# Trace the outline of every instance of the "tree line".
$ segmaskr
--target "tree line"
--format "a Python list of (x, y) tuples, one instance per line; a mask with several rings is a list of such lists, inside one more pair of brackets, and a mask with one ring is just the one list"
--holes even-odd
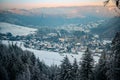
[(0, 44), (0, 80), (120, 80), (120, 32), (118, 32), (112, 42), (111, 47), (111, 52), (109, 53), (107, 53), (104, 49), (103, 53), (102, 53), (98, 63), (96, 64), (94, 64), (93, 53), (87, 47), (87, 49), (83, 55), (82, 58), (82, 59), (78, 64), (78, 62), (75, 58), (73, 63), (70, 63), (70, 62), (67, 56), (63, 59), (61, 64), (60, 66), (54, 65), (48, 66), (37, 58), (35, 56), (32, 52), (26, 50), (24, 51), (19, 47), (16, 45), (9, 45), (7, 46), (1, 43)]

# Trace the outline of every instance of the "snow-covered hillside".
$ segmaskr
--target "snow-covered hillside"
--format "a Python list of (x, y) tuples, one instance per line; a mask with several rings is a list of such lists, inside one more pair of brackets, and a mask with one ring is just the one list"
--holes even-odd
[[(34, 53), (36, 57), (40, 59), (40, 60), (45, 62), (46, 64), (50, 66), (50, 65), (54, 64), (59, 65), (61, 64), (61, 62), (66, 55), (69, 59), (72, 64), (75, 58), (76, 58), (79, 64), (79, 61), (81, 61), (82, 55), (84, 52), (80, 52), (77, 54), (62, 53), (61, 54), (57, 52), (52, 52), (39, 50), (29, 49), (31, 48), (26, 48), (23, 46), (23, 42), (16, 41), (10, 42), (12, 41), (2, 41), (2, 43), (8, 45), (9, 44), (13, 44), (11, 43), (16, 44), (24, 50), (28, 50)], [(97, 63), (99, 59), (99, 57), (98, 56), (94, 56), (95, 63)]]
[(8, 23), (0, 22), (0, 33), (8, 33), (9, 32), (13, 34), (13, 36), (19, 35), (19, 36), (31, 34), (36, 32), (34, 31), (37, 31), (37, 29), (31, 28), (26, 27), (12, 24)]

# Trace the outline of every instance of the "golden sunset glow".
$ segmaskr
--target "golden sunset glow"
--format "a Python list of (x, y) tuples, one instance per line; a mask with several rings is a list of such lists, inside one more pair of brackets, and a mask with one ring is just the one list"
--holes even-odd
[(4, 4), (0, 4), (0, 8), (24, 8), (29, 9), (34, 8), (47, 7), (64, 7), (77, 6), (90, 6), (90, 5), (94, 6), (99, 5), (103, 5), (103, 3), (101, 2), (90, 2), (92, 3), (84, 2), (85, 3), (82, 2), (80, 3), (38, 3), (34, 4), (30, 3), (18, 4), (19, 3), (15, 4), (8, 4), (10, 3), (6, 4), (8, 3)]

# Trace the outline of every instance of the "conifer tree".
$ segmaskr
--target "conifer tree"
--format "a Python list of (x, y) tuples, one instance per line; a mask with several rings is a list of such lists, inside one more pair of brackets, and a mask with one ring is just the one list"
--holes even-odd
[(83, 58), (81, 63), (80, 74), (80, 80), (93, 80), (93, 67), (94, 65), (93, 58), (92, 54), (88, 48), (87, 49), (83, 55)]
[(106, 63), (107, 63), (106, 54), (104, 50), (103, 53), (102, 53), (98, 63), (95, 68), (95, 80), (107, 80), (107, 76), (106, 75), (107, 70)]
[(61, 66), (60, 76), (60, 80), (74, 80), (73, 77), (72, 70), (72, 66), (67, 56), (63, 59)]
[(111, 80), (120, 80), (120, 32), (118, 32), (113, 40), (112, 45), (112, 53), (110, 57), (110, 58), (109, 67), (108, 65), (109, 70), (107, 72), (108, 78)]
[(78, 80), (78, 73), (79, 69), (78, 71), (78, 66), (76, 58), (75, 57), (74, 62), (72, 66), (72, 71), (74, 79), (74, 80)]

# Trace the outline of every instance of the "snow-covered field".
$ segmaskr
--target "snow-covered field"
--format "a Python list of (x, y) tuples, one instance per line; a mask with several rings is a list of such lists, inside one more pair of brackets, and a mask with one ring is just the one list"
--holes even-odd
[(31, 28), (26, 27), (12, 24), (3, 22), (0, 22), (0, 33), (8, 33), (9, 32), (13, 34), (14, 36), (19, 35), (19, 36), (31, 34), (36, 32), (34, 31), (37, 31), (37, 29)]
[[(40, 60), (45, 62), (46, 64), (50, 66), (50, 65), (54, 64), (59, 65), (61, 64), (61, 62), (66, 55), (69, 59), (72, 64), (75, 58), (76, 58), (79, 64), (79, 61), (81, 61), (82, 55), (84, 52), (80, 52), (77, 54), (73, 54), (65, 53), (61, 54), (57, 52), (52, 52), (40, 50), (36, 50), (28, 48), (26, 48), (23, 46), (23, 42), (18, 41), (14, 41), (13, 44), (15, 44), (15, 43), (24, 50), (28, 50), (34, 53), (36, 57), (40, 59)], [(13, 43), (10, 41), (2, 41), (2, 43), (7, 45)], [(94, 57), (95, 63), (97, 63), (99, 59), (99, 57), (95, 56)]]

